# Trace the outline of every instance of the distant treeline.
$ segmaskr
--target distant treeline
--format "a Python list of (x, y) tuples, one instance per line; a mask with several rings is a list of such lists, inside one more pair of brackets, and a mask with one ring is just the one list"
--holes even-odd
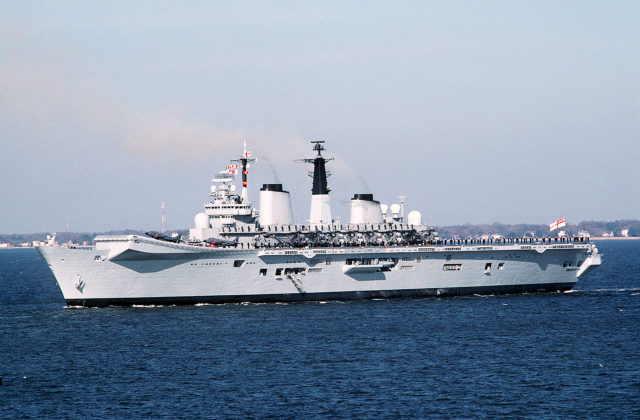
[(436, 226), (435, 228), (439, 233), (441, 237), (458, 237), (462, 238), (475, 237), (479, 237), (486, 234), (498, 234), (504, 237), (513, 238), (527, 236), (531, 235), (537, 237), (556, 236), (558, 231), (562, 230), (566, 231), (569, 236), (576, 236), (582, 230), (586, 231), (592, 236), (601, 236), (612, 233), (616, 236), (621, 236), (621, 231), (625, 229), (629, 229), (628, 236), (640, 236), (640, 220), (618, 220), (613, 222), (595, 221), (584, 221), (577, 224), (571, 224), (549, 233), (549, 225), (527, 224), (518, 224), (508, 225), (499, 223), (476, 225)]
[[(556, 236), (558, 229), (550, 234), (548, 225), (530, 224), (514, 224), (510, 225), (498, 223), (489, 224), (444, 226), (434, 226), (442, 238), (449, 238), (453, 237), (466, 238), (480, 237), (486, 235), (497, 234), (507, 238), (514, 238), (532, 235), (536, 237)], [(592, 236), (601, 236), (612, 232), (616, 236), (621, 236), (622, 229), (629, 229), (628, 236), (640, 236), (640, 220), (618, 220), (613, 222), (593, 221), (584, 221), (577, 224), (569, 224), (565, 227), (558, 230), (565, 230), (569, 236), (576, 236), (580, 230), (585, 230)], [(68, 232), (68, 241), (79, 244), (93, 244), (93, 239), (99, 235), (145, 234), (143, 230), (133, 230), (129, 229), (95, 233), (81, 232)], [(17, 246), (23, 243), (31, 243), (35, 241), (45, 241), (48, 233), (34, 233), (30, 234), (0, 234), (0, 243), (8, 242)], [(58, 231), (56, 241), (61, 244), (67, 241), (67, 234)], [(185, 239), (188, 235), (188, 230), (179, 230)]]
[[(57, 232), (56, 241), (61, 244), (66, 242), (68, 240), (77, 244), (82, 244), (85, 242), (88, 244), (93, 244), (93, 240), (96, 236), (104, 234), (109, 235), (134, 234), (139, 234), (143, 231), (135, 230), (115, 230), (113, 231), (97, 233), (83, 232), (69, 232), (68, 235), (64, 232)], [(9, 242), (16, 246), (25, 243), (31, 244), (35, 241), (46, 242), (46, 237), (52, 233), (51, 232), (47, 233), (14, 234), (0, 234), (0, 243), (4, 243)]]

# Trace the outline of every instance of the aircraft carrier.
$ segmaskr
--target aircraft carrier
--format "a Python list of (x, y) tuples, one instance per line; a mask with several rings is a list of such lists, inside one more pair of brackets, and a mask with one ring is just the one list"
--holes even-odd
[[(143, 305), (245, 302), (275, 302), (359, 299), (448, 295), (567, 291), (572, 289), (578, 279), (601, 262), (596, 245), (583, 238), (440, 239), (435, 231), (423, 224), (420, 212), (412, 211), (405, 216), (400, 204), (383, 205), (369, 193), (356, 193), (351, 197), (349, 223), (339, 223), (332, 217), (327, 176), (324, 142), (313, 142), (314, 157), (301, 161), (314, 166), (311, 175), (313, 179), (309, 224), (295, 224), (289, 193), (282, 184), (263, 184), (259, 193), (259, 209), (254, 209), (248, 197), (249, 165), (255, 160), (247, 150), (213, 177), (209, 200), (197, 215), (187, 238), (156, 232), (139, 235), (96, 236), (93, 249), (75, 249), (71, 247), (37, 247), (49, 265), (69, 306)], [(239, 172), (242, 180), (241, 191), (237, 191), (234, 181)]]

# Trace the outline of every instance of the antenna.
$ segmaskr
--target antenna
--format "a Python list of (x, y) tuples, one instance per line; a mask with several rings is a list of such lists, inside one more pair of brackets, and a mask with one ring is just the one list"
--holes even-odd
[(403, 195), (397, 197), (400, 199), (401, 209), (401, 216), (404, 220), (404, 199), (407, 197)]
[(162, 200), (161, 205), (161, 233), (165, 233), (166, 229), (166, 225), (165, 206), (165, 202), (166, 201)]
[(316, 141), (312, 141), (310, 142), (316, 145), (312, 149), (318, 152), (318, 157), (322, 156), (321, 155), (321, 152), (325, 150), (324, 146), (321, 145), (326, 142), (322, 140), (318, 140)]
[(242, 173), (242, 186), (241, 201), (245, 204), (248, 200), (248, 193), (247, 189), (248, 183), (247, 179), (249, 163), (258, 160), (255, 158), (251, 158), (251, 152), (247, 151), (246, 144), (246, 140), (243, 143), (243, 151), (242, 156), (238, 159), (233, 159), (232, 162), (240, 162), (242, 167), (241, 169)]

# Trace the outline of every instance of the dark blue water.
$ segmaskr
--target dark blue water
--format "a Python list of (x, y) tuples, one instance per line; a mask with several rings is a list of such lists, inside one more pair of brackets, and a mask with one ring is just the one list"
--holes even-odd
[(572, 293), (387, 300), (338, 303), (263, 304), (141, 308), (67, 309), (50, 271), (34, 250), (0, 251), (0, 418), (141, 417), (274, 417), (283, 418), (346, 417), (372, 418), (425, 417), (484, 417), (621, 418), (640, 417), (640, 241), (604, 241), (598, 245), (605, 258), (603, 266), (584, 277)]

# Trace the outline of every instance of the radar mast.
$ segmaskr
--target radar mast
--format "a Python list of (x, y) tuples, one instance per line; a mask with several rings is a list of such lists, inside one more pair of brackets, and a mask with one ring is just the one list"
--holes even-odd
[(312, 149), (318, 153), (314, 158), (302, 159), (300, 161), (313, 164), (314, 168), (313, 172), (308, 173), (313, 179), (311, 207), (309, 222), (311, 226), (328, 225), (332, 223), (329, 201), (329, 194), (330, 190), (327, 183), (327, 177), (332, 174), (326, 170), (326, 163), (334, 159), (332, 158), (327, 159), (322, 156), (322, 151), (326, 150), (323, 145), (324, 141), (319, 140), (310, 142), (315, 145)]
[(248, 184), (247, 177), (248, 173), (249, 163), (258, 160), (255, 158), (251, 158), (251, 152), (247, 150), (246, 141), (244, 141), (243, 153), (239, 159), (231, 160), (235, 162), (240, 162), (242, 167), (242, 182), (241, 203), (248, 203), (248, 192), (247, 188)]

